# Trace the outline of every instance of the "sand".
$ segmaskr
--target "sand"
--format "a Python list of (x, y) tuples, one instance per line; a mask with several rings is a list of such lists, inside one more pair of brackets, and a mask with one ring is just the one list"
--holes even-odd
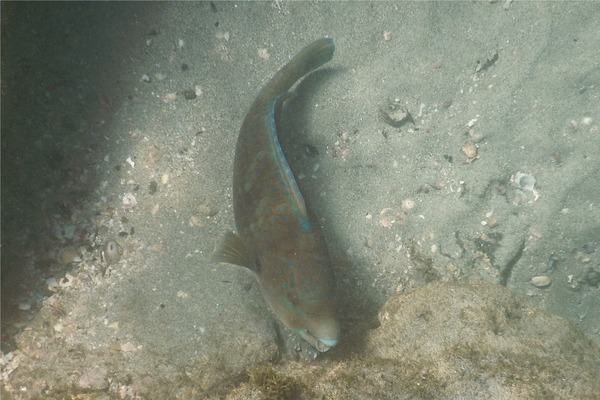
[[(288, 362), (317, 363), (346, 359), (378, 323), (377, 313), (390, 296), (405, 295), (439, 282), (504, 285), (526, 305), (563, 317), (567, 328), (582, 332), (592, 347), (600, 345), (600, 139), (599, 4), (592, 2), (445, 2), (319, 3), (279, 2), (149, 3), (2, 3), (2, 394), (16, 398), (61, 398), (79, 394), (93, 398), (199, 398), (226, 394), (248, 378), (246, 371), (268, 362), (284, 369)], [(322, 356), (276, 321), (262, 298), (254, 278), (243, 268), (211, 264), (210, 255), (221, 234), (234, 228), (231, 195), (231, 178), (236, 137), (245, 112), (263, 84), (303, 46), (324, 35), (335, 38), (336, 51), (332, 61), (298, 85), (295, 97), (286, 103), (279, 128), (282, 145), (305, 198), (322, 225), (334, 261), (343, 333), (341, 345)], [(118, 243), (121, 257), (107, 259), (103, 253), (111, 239)], [(395, 123), (408, 114), (413, 122)]]

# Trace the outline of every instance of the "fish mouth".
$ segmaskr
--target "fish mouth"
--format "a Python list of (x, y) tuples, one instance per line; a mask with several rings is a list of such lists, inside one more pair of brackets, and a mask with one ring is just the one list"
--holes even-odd
[(318, 338), (319, 342), (323, 344), (328, 347), (328, 348), (333, 347), (338, 344), (338, 339), (336, 338), (329, 339), (323, 338)]
[(329, 339), (319, 338), (315, 347), (319, 352), (324, 352), (328, 350), (336, 345), (338, 341), (337, 339)]
[(315, 336), (306, 329), (301, 329), (297, 331), (302, 337), (320, 352), (325, 352), (338, 343), (338, 338), (319, 338)]

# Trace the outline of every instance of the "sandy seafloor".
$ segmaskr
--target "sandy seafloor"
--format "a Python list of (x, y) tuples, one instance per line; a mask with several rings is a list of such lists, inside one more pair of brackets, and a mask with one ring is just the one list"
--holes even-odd
[[(408, 293), (433, 281), (502, 283), (530, 305), (567, 319), (598, 346), (600, 334), (600, 2), (442, 2), (275, 2), (127, 3), (2, 3), (2, 398), (160, 398), (193, 386), (197, 398), (227, 391), (242, 380), (246, 369), (264, 362), (310, 361), (315, 355), (308, 345), (277, 323), (262, 298), (252, 275), (238, 267), (213, 265), (208, 258), (222, 233), (234, 228), (231, 193), (234, 147), (242, 118), (262, 85), (305, 44), (324, 36), (334, 37), (336, 50), (333, 60), (298, 86), (297, 95), (286, 104), (279, 127), (284, 150), (306, 200), (321, 222), (335, 264), (343, 334), (340, 346), (317, 358), (342, 358), (361, 342), (349, 339), (365, 335), (382, 304), (394, 293)], [(116, 239), (123, 256), (111, 265), (102, 255), (103, 245)], [(381, 118), (382, 112), (396, 119), (404, 111), (415, 121), (395, 128)], [(175, 382), (179, 390), (159, 392)]]

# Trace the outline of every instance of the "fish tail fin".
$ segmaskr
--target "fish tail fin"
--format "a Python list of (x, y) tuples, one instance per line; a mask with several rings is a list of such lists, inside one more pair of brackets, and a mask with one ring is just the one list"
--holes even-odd
[(264, 93), (265, 95), (278, 96), (287, 91), (301, 78), (305, 75), (326, 63), (332, 59), (335, 48), (332, 38), (322, 38), (310, 44), (305, 47), (283, 67), (274, 75), (270, 82), (266, 85), (264, 90), (268, 90), (270, 93)]

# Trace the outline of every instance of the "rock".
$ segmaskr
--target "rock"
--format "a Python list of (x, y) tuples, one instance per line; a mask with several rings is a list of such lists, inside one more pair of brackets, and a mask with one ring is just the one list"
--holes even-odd
[[(565, 319), (528, 307), (525, 302), (502, 286), (485, 284), (469, 285), (436, 282), (407, 294), (397, 294), (390, 298), (379, 313), (380, 326), (366, 336), (362, 355), (353, 357), (338, 357), (315, 364), (294, 363), (272, 368), (268, 389), (272, 391), (294, 390), (298, 398), (337, 398), (360, 399), (383, 398), (400, 399), (449, 398), (473, 399), (488, 398), (600, 398), (600, 349)], [(259, 398), (257, 394), (266, 392), (261, 382), (251, 380), (238, 386), (227, 398), (231, 399)], [(345, 346), (355, 347), (356, 343)]]

